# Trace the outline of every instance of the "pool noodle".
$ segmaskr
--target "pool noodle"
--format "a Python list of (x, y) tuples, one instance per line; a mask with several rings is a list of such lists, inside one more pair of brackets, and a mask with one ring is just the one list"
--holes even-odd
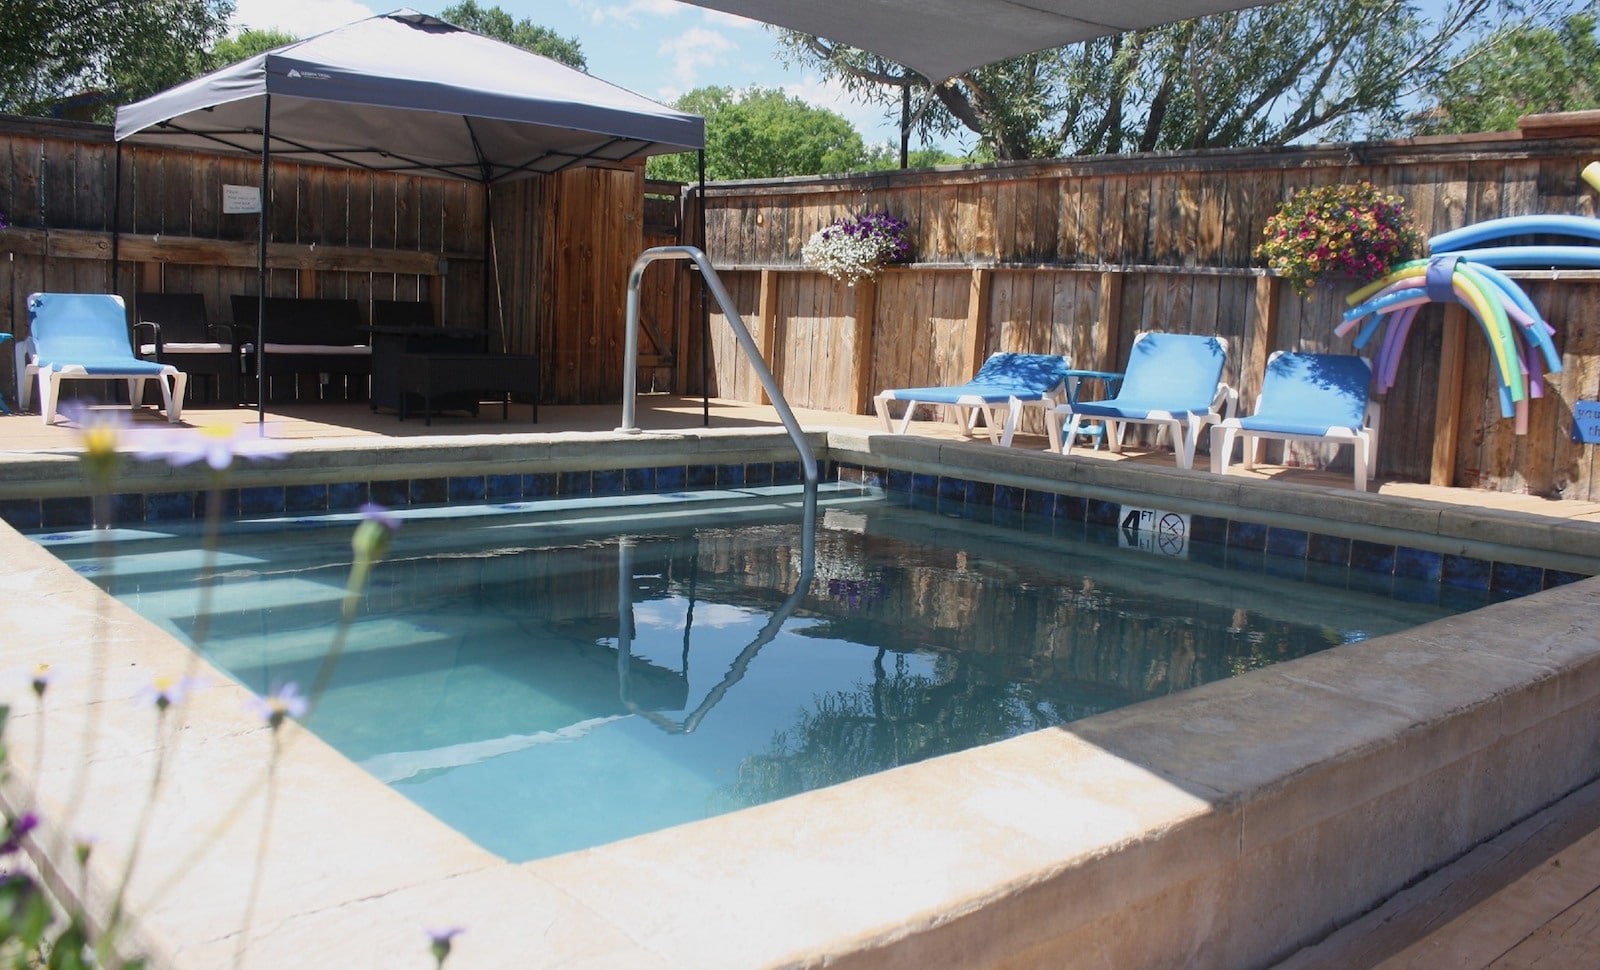
[[(1490, 299), (1481, 277), (1475, 277), (1458, 264), (1452, 279), (1453, 290), (1458, 300), (1472, 312), (1489, 340), (1494, 353), (1501, 383), (1511, 391), (1514, 400), (1526, 393), (1524, 384), (1512, 366), (1511, 359), (1519, 355), (1500, 299)], [(1425, 292), (1425, 263), (1413, 265), (1400, 279), (1390, 281), (1391, 291), (1380, 294), (1346, 315), (1353, 317), (1352, 324), (1367, 312), (1374, 312), (1376, 317), (1365, 326), (1356, 341), (1356, 347), (1362, 347), (1369, 341), (1381, 321), (1382, 311), (1391, 311), (1402, 306), (1432, 302)], [(1492, 287), (1497, 295), (1499, 287)]]
[(1418, 307), (1408, 307), (1396, 314), (1392, 323), (1390, 332), (1385, 345), (1393, 344), (1393, 348), (1382, 370), (1383, 386), (1385, 390), (1393, 387), (1397, 376), (1398, 367), (1404, 346), (1418, 311)]
[[(1558, 373), (1561, 369), (1560, 355), (1549, 338), (1555, 331), (1543, 318), (1522, 289), (1497, 269), (1469, 261), (1468, 270), (1481, 274), (1485, 280), (1495, 284), (1496, 295), (1504, 294), (1502, 301), (1508, 316), (1533, 332), (1551, 372)], [(1406, 265), (1407, 271), (1398, 279), (1391, 279), (1387, 286), (1395, 288), (1424, 285), (1415, 281), (1425, 278), (1425, 274), (1417, 274), (1414, 270), (1426, 264), (1414, 262)], [(1363, 309), (1369, 312), (1377, 308), (1376, 299), (1367, 302), (1374, 305), (1345, 312), (1346, 319), (1363, 315)], [(1350, 327), (1342, 324), (1335, 332), (1347, 333)]]
[[(1479, 322), (1495, 356), (1502, 416), (1516, 419), (1516, 434), (1527, 434), (1529, 397), (1544, 397), (1544, 370), (1558, 374), (1562, 369), (1560, 355), (1551, 338), (1555, 332), (1524, 291), (1495, 265), (1542, 265), (1553, 257), (1600, 266), (1600, 247), (1502, 247), (1488, 252), (1489, 261), (1477, 259), (1486, 251), (1467, 251), (1451, 270), (1452, 293)], [(1404, 344), (1420, 306), (1433, 300), (1425, 293), (1428, 260), (1414, 260), (1398, 266), (1386, 276), (1361, 288), (1346, 298), (1352, 306), (1334, 332), (1344, 336), (1370, 316), (1354, 343), (1357, 348), (1367, 345), (1387, 316), (1394, 316), (1377, 352), (1375, 378), (1380, 392), (1393, 386)], [(1600, 161), (1585, 169), (1585, 179), (1600, 191)], [(1578, 229), (1578, 233), (1592, 232), (1600, 240), (1600, 220), (1586, 220)], [(1525, 232), (1532, 223), (1500, 223), (1500, 228), (1515, 227)], [(1545, 221), (1545, 227), (1570, 222), (1579, 216)], [(1545, 369), (1529, 366), (1535, 355), (1544, 357)]]
[(1563, 369), (1559, 352), (1555, 347), (1552, 338), (1554, 330), (1545, 320), (1522, 288), (1496, 268), (1487, 266), (1477, 266), (1480, 272), (1514, 300), (1532, 319), (1532, 324), (1524, 324), (1525, 328), (1532, 333), (1535, 341), (1544, 358), (1547, 370), (1552, 373), (1560, 373)]
[[(1500, 287), (1490, 283), (1480, 274), (1474, 273), (1472, 264), (1462, 265), (1459, 260), (1452, 275), (1452, 283), (1458, 299), (1475, 314), (1493, 349), (1501, 382), (1511, 389), (1514, 400), (1526, 393), (1524, 383), (1512, 366), (1512, 357), (1520, 357), (1506, 314)], [(1354, 322), (1367, 314), (1395, 309), (1414, 298), (1408, 291), (1425, 285), (1428, 261), (1410, 261), (1387, 276), (1377, 295), (1346, 313), (1347, 320), (1336, 329), (1336, 333), (1347, 333)], [(1356, 343), (1358, 347), (1365, 345), (1375, 331), (1374, 321), (1365, 327)], [(1373, 292), (1370, 286), (1364, 291)]]
[(1495, 325), (1500, 335), (1497, 352), (1505, 354), (1504, 366), (1509, 371), (1514, 400), (1526, 399), (1527, 394), (1526, 382), (1522, 374), (1529, 369), (1521, 344), (1513, 331), (1505, 300), (1497, 286), (1486, 278), (1474, 265), (1469, 262), (1457, 267), (1472, 283), (1494, 315)]
[(1566, 214), (1534, 214), (1495, 218), (1438, 234), (1428, 239), (1429, 249), (1434, 255), (1450, 253), (1471, 254), (1471, 247), (1484, 241), (1524, 235), (1559, 235), (1600, 242), (1600, 219)]
[(1564, 268), (1583, 269), (1600, 268), (1600, 246), (1545, 245), (1541, 246), (1502, 246), (1468, 250), (1449, 254), (1470, 257), (1472, 262), (1501, 268), (1560, 269)]

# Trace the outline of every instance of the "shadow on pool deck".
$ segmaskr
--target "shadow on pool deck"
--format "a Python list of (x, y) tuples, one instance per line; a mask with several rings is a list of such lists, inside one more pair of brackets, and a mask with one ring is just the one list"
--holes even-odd
[[(1372, 967), (1600, 966), (1600, 839), (1600, 784), (1595, 782), (1384, 902), (1376, 909), (1279, 965), (1279, 970)], [(344, 439), (390, 439), (399, 450), (426, 439), (431, 446), (457, 439), (482, 444), (486, 435), (564, 435), (614, 432), (621, 419), (620, 407), (542, 406), (535, 425), (526, 406), (513, 406), (508, 421), (490, 406), (479, 417), (437, 416), (431, 426), (414, 419), (402, 422), (391, 413), (375, 413), (362, 403), (279, 406), (266, 414), (262, 429), (288, 451), (312, 442), (325, 449)], [(1405, 483), (1379, 482), (1373, 493), (1577, 521), (1600, 522), (1600, 504)], [(66, 419), (46, 428), (36, 415), (0, 416), (0, 463), (38, 454), (72, 452), (79, 447), (78, 432)], [(701, 400), (651, 396), (640, 398), (637, 424), (645, 431), (691, 432), (703, 426)], [(709, 406), (711, 429), (770, 429), (782, 426), (772, 408), (715, 399)], [(1282, 480), (1352, 496), (1347, 475), (1262, 466), (1252, 472), (1236, 469), (1230, 474), (1255, 480)], [(191, 407), (185, 411), (182, 426), (255, 428), (259, 416), (251, 409)], [(882, 430), (875, 417), (803, 410), (796, 413), (806, 431), (840, 428), (869, 432)], [(1172, 467), (1169, 452), (1129, 452), (1117, 457), (1105, 451), (1077, 451), (1084, 459)], [(966, 438), (954, 425), (926, 421), (915, 426), (916, 434), (955, 441)], [(163, 428), (169, 425), (155, 410), (147, 408), (133, 413), (136, 428)], [(1044, 451), (1043, 435), (1018, 434), (1018, 451)]]

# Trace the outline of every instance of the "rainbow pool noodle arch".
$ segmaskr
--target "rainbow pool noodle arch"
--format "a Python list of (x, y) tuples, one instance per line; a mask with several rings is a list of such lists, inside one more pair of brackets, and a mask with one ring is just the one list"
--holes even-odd
[[(1544, 396), (1543, 371), (1560, 372), (1562, 363), (1551, 339), (1552, 330), (1520, 288), (1496, 268), (1478, 264), (1460, 254), (1449, 254), (1407, 263), (1347, 298), (1353, 305), (1335, 331), (1346, 336), (1366, 319), (1354, 342), (1358, 349), (1366, 346), (1385, 322), (1391, 322), (1374, 361), (1374, 377), (1380, 393), (1393, 386), (1401, 353), (1418, 309), (1429, 302), (1451, 301), (1463, 304), (1478, 322), (1493, 352), (1502, 415), (1516, 420), (1518, 434), (1527, 433), (1527, 398)], [(1544, 368), (1529, 366), (1530, 358), (1543, 357)]]

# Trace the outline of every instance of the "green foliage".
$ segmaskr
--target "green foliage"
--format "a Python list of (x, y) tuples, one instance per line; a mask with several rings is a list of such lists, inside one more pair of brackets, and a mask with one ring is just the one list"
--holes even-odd
[[(926, 136), (966, 130), (980, 135), (983, 150), (995, 159), (1283, 144), (1305, 138), (1338, 138), (1392, 133), (1401, 127), (1404, 95), (1435, 80), (1453, 61), (1459, 39), (1472, 35), (1505, 0), (1466, 0), (1446, 6), (1437, 21), (1422, 20), (1415, 4), (1385, 0), (1288, 0), (1005, 60), (936, 85), (880, 58), (809, 35), (785, 32), (786, 58), (814, 67), (870, 103), (897, 104), (904, 84), (913, 84), (917, 130)], [(1533, 0), (1540, 9), (1563, 0)]]
[(51, 115), (59, 103), (77, 95), (102, 95), (96, 116), (109, 121), (116, 104), (137, 100), (204, 72), (206, 52), (222, 34), (233, 8), (231, 0), (12, 0), (4, 5), (4, 29), (0, 33), (0, 111), (30, 115)]
[(465, 0), (458, 4), (444, 9), (439, 15), (440, 19), (455, 25), (502, 41), (581, 70), (586, 69), (586, 61), (577, 38), (565, 38), (548, 28), (535, 24), (529, 19), (516, 20), (498, 6), (483, 8), (474, 0)]
[(1459, 65), (1448, 73), (1436, 89), (1436, 104), (1419, 115), (1417, 129), (1425, 134), (1515, 130), (1518, 118), (1527, 114), (1600, 108), (1600, 45), (1596, 38), (1597, 17), (1592, 13), (1573, 13), (1554, 25), (1520, 24), (1503, 27), (1474, 46)]
[[(974, 160), (972, 158), (956, 155), (939, 148), (921, 148), (907, 151), (907, 168), (914, 169), (963, 164)], [(876, 171), (895, 170), (900, 167), (898, 145), (881, 144), (868, 147), (866, 157), (860, 171)]]
[(295, 42), (300, 38), (280, 30), (268, 30), (246, 29), (234, 37), (223, 38), (216, 43), (208, 54), (208, 70), (216, 70), (240, 62), (256, 55)]
[[(846, 118), (775, 90), (754, 87), (738, 92), (726, 87), (711, 86), (690, 91), (676, 101), (675, 108), (704, 116), (706, 124), (706, 163), (708, 180), (729, 180), (811, 175), (862, 170), (867, 158), (863, 139)], [(697, 180), (696, 157), (689, 153), (651, 158), (647, 172), (653, 178), (690, 182)]]

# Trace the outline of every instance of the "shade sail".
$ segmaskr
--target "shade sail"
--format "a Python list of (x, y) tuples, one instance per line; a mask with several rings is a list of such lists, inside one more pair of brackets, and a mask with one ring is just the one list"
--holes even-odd
[(355, 166), (376, 170), (494, 182), (557, 171), (573, 165), (620, 162), (649, 155), (700, 149), (704, 144), (704, 119), (662, 105), (560, 63), (407, 9), (366, 19), (269, 51), (117, 110), (116, 140), (213, 151), (263, 152), (264, 100), (271, 99), (269, 152), (273, 158)]
[(1104, 36), (1261, 4), (1262, 0), (847, 0), (682, 0), (696, 6), (713, 9), (808, 33), (875, 53), (912, 68), (935, 83), (998, 60)]

